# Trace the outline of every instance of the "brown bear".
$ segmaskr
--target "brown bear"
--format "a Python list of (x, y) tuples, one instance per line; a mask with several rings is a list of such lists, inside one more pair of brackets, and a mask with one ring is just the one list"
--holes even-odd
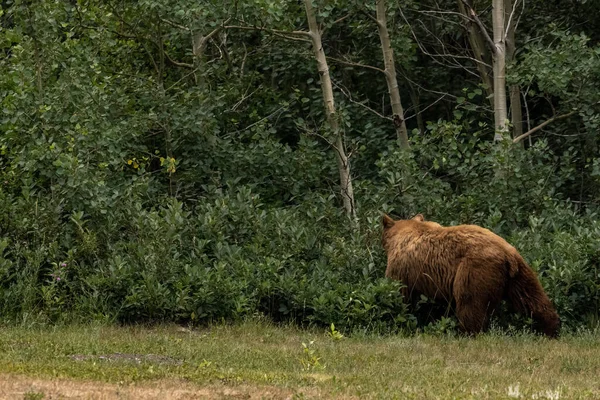
[(430, 298), (453, 304), (462, 331), (469, 334), (475, 334), (486, 328), (490, 316), (504, 298), (516, 310), (534, 319), (534, 328), (550, 337), (557, 337), (560, 324), (559, 317), (537, 278), (535, 273), (513, 246), (491, 231), (475, 225), (464, 225), (444, 227), (434, 222), (424, 220), (423, 215), (419, 214), (412, 219), (395, 221), (387, 215), (383, 215), (383, 229), (382, 242), (387, 255), (386, 277), (402, 281), (406, 285), (402, 290), (406, 299), (422, 294)]

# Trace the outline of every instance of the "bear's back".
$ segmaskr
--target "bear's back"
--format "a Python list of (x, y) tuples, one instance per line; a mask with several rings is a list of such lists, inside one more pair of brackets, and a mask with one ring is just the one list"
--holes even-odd
[(463, 260), (469, 259), (469, 264), (477, 268), (488, 268), (490, 264), (501, 265), (516, 257), (520, 258), (516, 249), (502, 238), (489, 230), (475, 225), (463, 225), (444, 227), (434, 222), (406, 220), (400, 221), (389, 231), (388, 264), (386, 271), (386, 276), (412, 283), (416, 289), (424, 293), (435, 291), (441, 291), (443, 295), (449, 295), (452, 290), (453, 280), (459, 266)]

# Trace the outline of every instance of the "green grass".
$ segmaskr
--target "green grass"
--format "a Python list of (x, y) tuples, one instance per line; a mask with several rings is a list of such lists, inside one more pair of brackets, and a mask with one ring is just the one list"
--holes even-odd
[(10, 326), (0, 327), (0, 374), (46, 379), (69, 379), (126, 384), (150, 384), (166, 380), (177, 380), (183, 384), (204, 387), (272, 388), (306, 398), (319, 396), (323, 398), (339, 397), (421, 399), (463, 399), (556, 398), (567, 399), (600, 398), (600, 336), (589, 334), (564, 337), (555, 341), (533, 336), (508, 336), (488, 334), (473, 338), (441, 336), (331, 338), (325, 331), (301, 330), (291, 327), (278, 327), (268, 323), (252, 321), (236, 325), (219, 325), (201, 329), (188, 330), (176, 326), (146, 327), (77, 326), (24, 328)]

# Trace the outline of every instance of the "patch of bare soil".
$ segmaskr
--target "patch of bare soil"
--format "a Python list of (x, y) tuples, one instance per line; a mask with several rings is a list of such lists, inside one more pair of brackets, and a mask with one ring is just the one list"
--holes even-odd
[[(0, 399), (14, 399), (39, 400), (58, 399), (90, 399), (97, 400), (130, 399), (150, 399), (173, 400), (187, 399), (290, 399), (294, 398), (292, 390), (274, 387), (241, 385), (232, 387), (218, 385), (202, 386), (196, 386), (180, 381), (166, 380), (126, 385), (121, 385), (90, 381), (81, 381), (65, 379), (45, 379), (16, 375), (0, 374)], [(303, 393), (305, 398), (321, 397), (314, 393)]]

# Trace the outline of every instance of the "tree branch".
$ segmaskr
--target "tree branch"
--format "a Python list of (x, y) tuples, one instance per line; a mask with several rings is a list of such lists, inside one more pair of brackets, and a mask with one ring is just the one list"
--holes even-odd
[[(443, 94), (436, 100), (423, 109), (419, 111), (421, 113), (433, 106), (442, 100), (448, 95), (444, 94)], [(405, 118), (405, 121), (413, 118), (417, 116), (418, 114), (419, 113), (415, 113), (414, 115)]]
[(579, 111), (572, 111), (572, 112), (551, 118), (537, 126), (531, 129), (527, 132), (513, 139), (513, 143), (517, 143), (523, 139), (536, 132), (542, 129), (549, 124), (555, 121), (567, 118), (577, 113)]
[(205, 36), (199, 33), (192, 37), (193, 43), (193, 53), (196, 57), (202, 54), (207, 42), (214, 36), (220, 32), (223, 27), (219, 26)]
[(179, 62), (172, 59), (166, 51), (164, 51), (164, 53), (168, 61), (172, 64), (176, 66), (177, 66), (190, 69), (194, 69), (194, 65), (183, 62)]
[(376, 18), (367, 11), (363, 9), (361, 9), (361, 13), (362, 13), (370, 19), (377, 24), (379, 24), (379, 23)]
[(461, 0), (469, 12), (471, 17), (475, 22), (478, 26), (484, 37), (490, 47), (492, 52), (495, 54), (497, 53), (496, 47), (485, 26), (479, 18), (477, 14), (468, 2), (467, 0)]
[[(433, 62), (445, 67), (454, 68), (458, 68), (462, 69), (468, 73), (479, 77), (479, 75), (471, 71), (456, 60), (459, 58), (467, 58), (477, 63), (482, 63), (478, 60), (474, 59), (470, 57), (460, 56), (454, 56), (447, 54), (436, 54), (428, 52), (417, 36), (412, 26), (402, 11), (402, 9), (399, 9), (400, 14), (403, 19), (410, 30), (413, 38), (415, 42), (421, 51), (426, 55), (432, 58)], [(455, 62), (453, 63), (445, 63), (437, 60), (437, 58), (441, 58), (444, 60), (450, 60)]]
[(387, 119), (388, 120), (393, 121), (393, 119), (384, 115), (380, 113), (368, 106), (360, 102), (353, 99), (352, 96), (349, 91), (348, 91), (339, 84), (335, 82), (333, 82), (333, 83), (340, 91), (343, 95), (347, 97), (350, 102), (358, 105), (364, 108), (370, 112), (373, 113), (379, 117), (383, 119)]
[[(459, 12), (451, 11), (430, 10), (426, 10), (410, 9), (410, 11), (415, 12), (420, 14), (431, 15), (439, 14), (440, 15), (456, 15), (468, 21), (472, 21), (473, 20), (466, 15), (465, 15)], [(445, 19), (442, 19), (447, 22), (456, 23), (456, 22)]]
[(231, 132), (227, 132), (227, 134), (232, 135), (233, 135), (244, 132), (261, 123), (269, 119), (275, 115), (283, 111), (285, 111), (289, 109), (284, 106), (282, 106), (270, 114), (255, 122), (241, 129)]
[(248, 26), (230, 25), (226, 25), (222, 28), (229, 29), (252, 30), (264, 31), (275, 34), (286, 35), (291, 35), (302, 36), (306, 37), (311, 38), (311, 33), (307, 31), (286, 31), (266, 28), (262, 27), (254, 26)]
[(160, 18), (161, 21), (173, 27), (174, 27), (191, 32), (191, 29), (189, 28), (174, 22), (164, 18)]
[(372, 69), (382, 73), (386, 73), (383, 69), (373, 66), (365, 64), (357, 63), (340, 59), (328, 56), (327, 58), (335, 62), (345, 65), (350, 66), (354, 66), (363, 68)]
[(429, 33), (430, 36), (434, 38), (439, 44), (443, 52), (435, 55), (442, 57), (445, 57), (454, 61), (458, 67), (465, 68), (455, 60), (462, 59), (469, 60), (478, 65), (483, 65), (483, 66), (491, 68), (491, 65), (479, 59), (467, 56), (461, 55), (452, 54), (448, 52), (446, 44), (438, 37), (432, 32), (431, 32), (423, 22), (423, 21), (419, 20), (418, 23), (421, 24), (422, 28)]
[(332, 22), (332, 25), (339, 23), (352, 16), (353, 16), (353, 13), (351, 12), (346, 15)]
[(308, 39), (306, 39), (302, 37), (295, 37), (291, 35), (287, 35), (282, 33), (276, 32), (270, 32), (274, 35), (283, 38), (287, 40), (301, 41), (302, 42), (313, 43)]
[(166, 89), (165, 90), (166, 93), (175, 87), (182, 81), (190, 76), (194, 74), (200, 70), (201, 69), (197, 67), (192, 70), (192, 71), (185, 75)]
[(512, 20), (514, 16), (516, 11), (516, 7), (518, 3), (518, 0), (514, 1), (512, 10), (508, 20), (506, 24), (506, 30), (504, 35), (504, 39), (506, 42), (507, 37), (508, 37), (511, 26)]

